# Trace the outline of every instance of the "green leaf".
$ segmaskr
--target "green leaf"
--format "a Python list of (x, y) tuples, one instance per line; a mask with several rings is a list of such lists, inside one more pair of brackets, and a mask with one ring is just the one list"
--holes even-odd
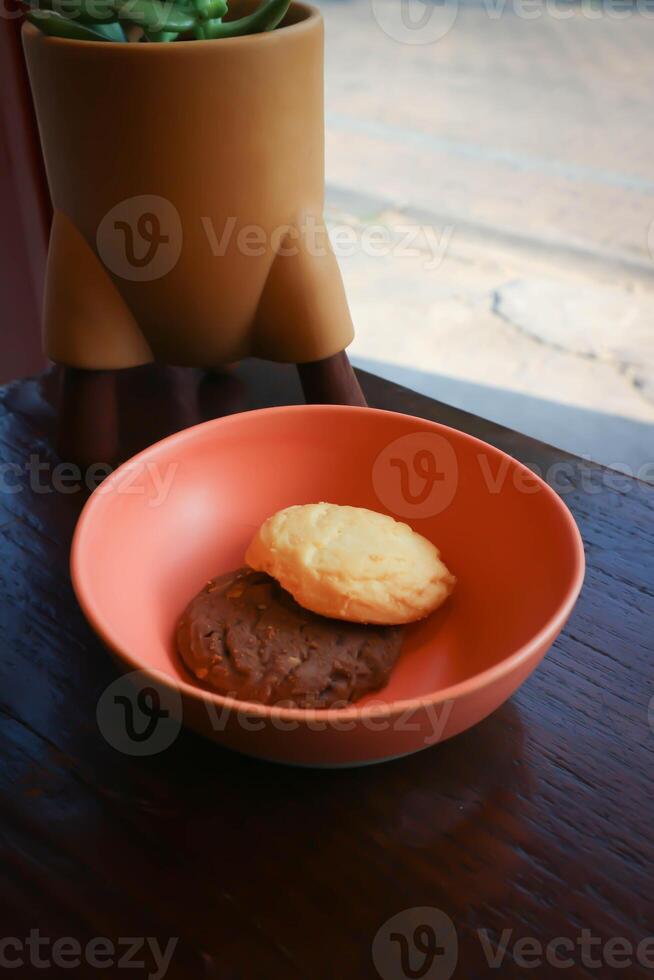
[(119, 23), (112, 23), (108, 24), (102, 24), (96, 25), (94, 29), (108, 40), (118, 42), (126, 42), (126, 38), (123, 29)]
[(290, 5), (290, 0), (265, 0), (253, 13), (233, 21), (222, 22), (213, 29), (212, 34), (215, 38), (221, 38), (239, 36), (273, 30), (283, 19)]
[(203, 24), (206, 39), (217, 39), (220, 35), (220, 30), (222, 26), (222, 20), (219, 18), (200, 22)]
[(221, 18), (227, 13), (228, 7), (226, 0), (193, 0), (193, 5), (198, 16), (203, 20), (216, 20)]
[(76, 40), (105, 42), (109, 40), (95, 29), (65, 17), (55, 11), (45, 10), (31, 10), (26, 13), (27, 20), (36, 26), (45, 34), (51, 36)]
[(156, 33), (169, 32), (181, 33), (192, 29), (196, 22), (196, 18), (193, 14), (179, 6), (172, 4), (166, 0), (128, 0), (118, 6), (118, 15), (120, 20), (138, 25), (149, 31)]
[(179, 36), (179, 32), (156, 32), (144, 31), (145, 35), (150, 42), (159, 43), (168, 43), (174, 41)]

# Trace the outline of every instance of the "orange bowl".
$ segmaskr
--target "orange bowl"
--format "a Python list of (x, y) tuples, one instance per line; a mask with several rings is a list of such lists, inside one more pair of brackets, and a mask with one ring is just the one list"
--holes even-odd
[[(184, 722), (202, 734), (241, 752), (286, 763), (328, 766), (362, 764), (406, 755), (455, 735), (480, 721), (508, 698), (537, 665), (562, 628), (580, 591), (584, 572), (583, 544), (574, 520), (558, 496), (525, 466), (493, 447), (459, 431), (421, 419), (380, 410), (335, 406), (291, 406), (251, 412), (215, 420), (184, 430), (148, 448), (116, 470), (92, 495), (79, 518), (72, 547), (72, 579), (84, 614), (125, 671), (138, 671), (178, 701)], [(323, 501), (366, 507), (393, 515), (436, 543), (459, 582), (452, 596), (437, 613), (407, 628), (402, 653), (387, 686), (345, 709), (311, 710), (264, 706), (216, 695), (195, 684), (177, 657), (174, 642), (175, 623), (189, 601), (211, 577), (242, 564), (245, 548), (261, 521), (286, 505)]]

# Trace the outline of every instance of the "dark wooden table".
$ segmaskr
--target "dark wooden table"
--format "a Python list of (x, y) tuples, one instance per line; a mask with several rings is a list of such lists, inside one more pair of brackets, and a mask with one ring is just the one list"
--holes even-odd
[[(68, 576), (68, 550), (74, 524), (86, 496), (73, 469), (62, 471), (52, 445), (57, 375), (0, 388), (0, 584), (1, 706), (0, 827), (3, 859), (0, 968), (23, 959), (13, 976), (158, 976), (154, 951), (178, 938), (165, 976), (244, 980), (403, 977), (646, 977), (654, 972), (654, 864), (652, 778), (654, 711), (647, 712), (652, 693), (653, 565), (652, 488), (369, 375), (360, 376), (370, 404), (445, 422), (481, 437), (545, 473), (576, 516), (586, 545), (588, 568), (581, 599), (564, 633), (534, 675), (510, 701), (475, 729), (414, 756), (375, 767), (336, 771), (296, 770), (243, 758), (184, 731), (167, 751), (144, 759), (122, 755), (104, 741), (94, 720), (98, 698), (118, 673), (75, 604)], [(126, 453), (195, 419), (197, 377), (189, 372), (137, 369), (123, 379), (123, 446)], [(294, 370), (250, 362), (236, 376), (201, 380), (199, 392), (203, 416), (301, 399)], [(458, 963), (451, 930), (439, 912), (408, 912), (386, 927), (388, 918), (424, 907), (440, 910), (452, 921), (458, 940)], [(419, 952), (429, 948), (429, 923), (436, 925), (436, 957)], [(127, 974), (117, 966), (119, 957), (144, 964)], [(45, 973), (37, 959), (54, 964)]]

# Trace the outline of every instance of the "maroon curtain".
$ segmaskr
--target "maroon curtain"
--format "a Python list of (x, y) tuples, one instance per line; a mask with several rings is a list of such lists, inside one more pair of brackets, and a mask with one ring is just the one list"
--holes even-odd
[(2, 0), (0, 21), (0, 383), (39, 371), (45, 364), (40, 345), (40, 317), (47, 242), (51, 218), (51, 208), (20, 39), (20, 18), (15, 7)]

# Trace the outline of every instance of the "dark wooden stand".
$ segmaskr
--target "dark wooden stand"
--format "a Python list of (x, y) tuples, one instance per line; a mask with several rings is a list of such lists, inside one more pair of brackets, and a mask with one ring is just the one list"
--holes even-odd
[(344, 351), (325, 359), (298, 365), (298, 372), (306, 402), (310, 404), (340, 404), (356, 406), (366, 406), (366, 402), (358, 381), (350, 363), (346, 352)]
[[(220, 381), (220, 397), (208, 396), (206, 386), (198, 388), (193, 372), (178, 368), (157, 366), (156, 373), (147, 367), (120, 371), (98, 371), (63, 367), (60, 402), (57, 447), (62, 460), (83, 465), (99, 462), (115, 463), (129, 451), (135, 452), (172, 431), (189, 426), (207, 417), (215, 417), (239, 410), (238, 388), (240, 383), (234, 378), (231, 386), (225, 383), (231, 375), (215, 375)], [(329, 358), (296, 366), (306, 403), (366, 406), (366, 401), (346, 353), (343, 351)], [(119, 407), (131, 410), (129, 428), (140, 430), (139, 445), (120, 446)], [(165, 404), (160, 398), (156, 416), (147, 397), (149, 377), (159, 397), (165, 391)], [(132, 396), (136, 387), (129, 382), (134, 374), (139, 374), (139, 401), (134, 403)]]
[(117, 460), (119, 441), (116, 382), (116, 372), (69, 368), (64, 368), (62, 374), (57, 441), (57, 451), (64, 461), (86, 465), (96, 462), (111, 463)]

